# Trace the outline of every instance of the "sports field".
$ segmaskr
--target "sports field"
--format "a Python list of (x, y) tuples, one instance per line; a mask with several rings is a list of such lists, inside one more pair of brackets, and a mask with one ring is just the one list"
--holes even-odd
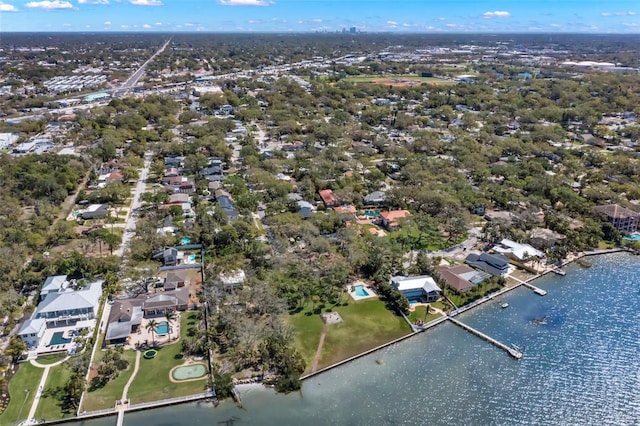
[(448, 85), (455, 84), (455, 81), (442, 79), (433, 77), (422, 77), (414, 75), (387, 75), (383, 76), (377, 75), (359, 75), (357, 76), (348, 76), (342, 80), (349, 82), (356, 83), (381, 84), (391, 86), (396, 86), (400, 87), (405, 86), (413, 86), (422, 84), (435, 85), (433, 86), (442, 85)]

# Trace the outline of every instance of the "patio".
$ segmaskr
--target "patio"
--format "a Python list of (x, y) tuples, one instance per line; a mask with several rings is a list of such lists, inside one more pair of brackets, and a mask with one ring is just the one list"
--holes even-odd
[(176, 318), (169, 325), (171, 331), (167, 334), (158, 334), (157, 332), (153, 333), (149, 330), (147, 328), (148, 323), (153, 319), (158, 324), (167, 322), (164, 316), (160, 316), (149, 318), (143, 318), (137, 332), (131, 334), (124, 346), (125, 349), (137, 349), (141, 347), (149, 347), (153, 345), (154, 338), (157, 346), (161, 346), (176, 342), (179, 338), (180, 334), (180, 312), (176, 312)]

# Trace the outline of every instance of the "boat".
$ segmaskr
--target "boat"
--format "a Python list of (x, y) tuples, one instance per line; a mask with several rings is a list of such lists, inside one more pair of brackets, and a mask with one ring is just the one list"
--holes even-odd
[(509, 304), (505, 302), (501, 304), (501, 308), (508, 308), (509, 306)]
[(544, 325), (548, 322), (546, 320), (546, 316), (542, 316), (542, 317), (535, 318), (531, 320), (531, 323), (535, 325)]

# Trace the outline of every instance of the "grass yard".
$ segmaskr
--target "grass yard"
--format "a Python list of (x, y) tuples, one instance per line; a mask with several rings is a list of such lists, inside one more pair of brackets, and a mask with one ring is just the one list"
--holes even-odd
[(353, 83), (391, 84), (395, 84), (405, 82), (414, 82), (418, 84), (449, 85), (454, 84), (457, 82), (433, 77), (423, 77), (416, 75), (358, 75), (354, 76), (347, 76), (342, 80)]
[(39, 420), (44, 419), (48, 421), (71, 417), (75, 417), (75, 410), (65, 413), (60, 406), (61, 402), (56, 390), (63, 387), (67, 382), (71, 376), (72, 372), (65, 363), (51, 368), (47, 377), (42, 396), (39, 401), (35, 414), (35, 418)]
[[(320, 369), (410, 333), (410, 329), (402, 317), (398, 316), (386, 309), (384, 302), (377, 299), (355, 302), (349, 299), (348, 305), (331, 307), (333, 311), (338, 312), (343, 319), (342, 323), (329, 325), (318, 367)], [(295, 343), (297, 348), (306, 361), (306, 372), (310, 372), (319, 341), (323, 325), (322, 321), (318, 315), (312, 314), (313, 307), (310, 302), (302, 311), (290, 316), (289, 320), (295, 331)]]
[(8, 426), (16, 425), (21, 421), (26, 419), (30, 409), (38, 386), (44, 370), (34, 366), (27, 362), (20, 364), (16, 373), (9, 382), (9, 388), (10, 402), (6, 409), (0, 417), (0, 424)]
[(40, 356), (37, 358), (37, 362), (44, 365), (53, 364), (66, 358), (66, 353), (64, 354), (55, 354)]
[(409, 313), (408, 317), (412, 324), (415, 324), (417, 320), (421, 320), (425, 323), (429, 322), (441, 316), (442, 315), (431, 310), (427, 316), (426, 314), (426, 306), (420, 305), (415, 307), (415, 309)]
[(489, 294), (499, 290), (503, 287), (496, 283), (486, 281), (478, 285), (477, 285), (471, 290), (461, 294), (451, 291), (447, 292), (447, 295), (452, 302), (458, 307), (464, 306)]
[(397, 241), (403, 242), (407, 247), (416, 250), (439, 251), (456, 245), (465, 240), (467, 236), (463, 236), (454, 241), (450, 241), (447, 237), (443, 236), (437, 229), (431, 230), (428, 232), (420, 233), (417, 228), (409, 225), (404, 225), (399, 229), (388, 234), (387, 238)]
[[(136, 352), (132, 350), (127, 350), (121, 356), (129, 362), (129, 368), (119, 373), (118, 377), (107, 383), (104, 387), (85, 392), (85, 397), (83, 401), (83, 410), (90, 411), (99, 410), (109, 408), (115, 406), (115, 401), (121, 399), (123, 388), (133, 373), (135, 361)], [(100, 358), (101, 360), (103, 351), (96, 351), (96, 360), (99, 352), (101, 354)]]
[[(158, 353), (155, 358), (149, 360), (142, 358), (140, 362), (140, 368), (128, 392), (128, 395), (132, 403), (146, 402), (194, 394), (206, 391), (207, 379), (180, 383), (174, 383), (170, 381), (169, 372), (173, 367), (184, 364), (184, 360), (181, 356), (181, 348), (180, 339), (175, 343), (158, 349)], [(181, 315), (181, 336), (184, 337), (187, 330), (191, 312), (183, 312)]]

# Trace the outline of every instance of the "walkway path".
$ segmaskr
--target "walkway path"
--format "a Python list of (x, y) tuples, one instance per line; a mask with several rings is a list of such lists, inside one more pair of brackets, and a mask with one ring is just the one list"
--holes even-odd
[(328, 330), (328, 325), (323, 323), (323, 327), (319, 342), (316, 353), (314, 357), (312, 368), (311, 372), (314, 373), (313, 372), (317, 371), (318, 366), (321, 356), (323, 346), (326, 335)]
[(125, 386), (124, 386), (121, 400), (126, 401), (128, 397), (127, 396), (130, 385), (132, 384), (136, 376), (139, 369), (140, 364), (141, 354), (142, 352), (138, 350), (136, 353), (136, 358), (135, 363), (134, 370), (131, 376)]
[[(44, 366), (44, 371), (36, 392), (34, 399), (27, 418), (27, 422), (31, 422), (33, 423), (32, 419), (34, 419), (35, 413), (47, 379), (51, 365)], [(32, 362), (33, 365), (33, 361)]]

